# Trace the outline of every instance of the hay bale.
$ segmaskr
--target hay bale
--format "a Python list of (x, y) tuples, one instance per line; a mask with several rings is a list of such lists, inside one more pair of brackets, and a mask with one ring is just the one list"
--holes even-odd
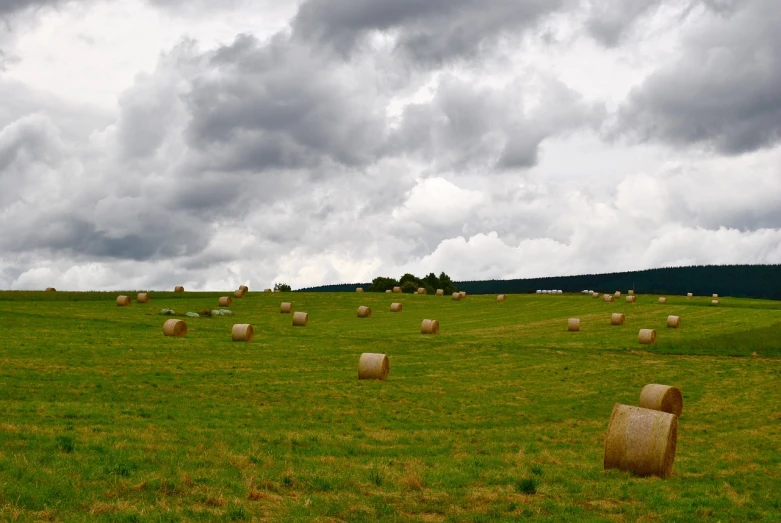
[(163, 328), (163, 332), (165, 336), (179, 337), (186, 335), (187, 331), (187, 327), (186, 323), (182, 320), (176, 319), (169, 319), (164, 322)]
[(688, 294), (687, 292), (687, 298), (691, 298), (693, 297), (693, 293), (689, 292)]
[(436, 296), (444, 296), (444, 290), (442, 289), (437, 289), (436, 292)]
[(629, 290), (628, 293), (628, 295), (633, 296), (634, 294), (634, 290)]
[(605, 294), (603, 297), (604, 302), (612, 302), (614, 301), (614, 297), (613, 295)]
[(667, 301), (665, 297), (661, 297), (658, 299), (658, 303), (666, 303), (666, 301)]
[(248, 291), (248, 286), (244, 285), (240, 285), (242, 286), (239, 286), (239, 290), (240, 290), (244, 291), (245, 295)]
[(670, 328), (679, 328), (680, 326), (680, 321), (681, 321), (679, 316), (671, 315), (667, 317), (667, 327)]
[(502, 294), (498, 294), (500, 295), (497, 295), (497, 301), (500, 302), (505, 301), (506, 299), (506, 295)]
[(228, 296), (224, 296), (219, 298), (218, 302), (219, 306), (226, 307), (227, 307), (231, 306), (232, 302), (232, 298)]
[(719, 304), (719, 300), (717, 299), (713, 299), (711, 303), (713, 305), (717, 305)]
[(680, 417), (682, 412), (683, 401), (681, 391), (676, 387), (658, 384), (649, 384), (642, 388), (639, 402), (639, 406), (643, 408), (664, 412)]
[(129, 306), (131, 303), (131, 299), (127, 296), (121, 295), (117, 297), (116, 301), (116, 305), (121, 307), (122, 306)]
[(137, 296), (137, 303), (147, 303), (151, 300), (150, 299), (149, 293), (139, 293)]
[(655, 329), (640, 329), (638, 337), (640, 344), (652, 344), (656, 342), (656, 337), (657, 337)]
[(389, 373), (389, 360), (386, 354), (372, 353), (362, 353), (359, 359), (358, 374), (358, 380), (370, 379), (375, 380), (385, 380)]
[(628, 471), (639, 476), (658, 476), (664, 478), (671, 474), (676, 450), (678, 417), (673, 414), (639, 407), (615, 404), (611, 417), (605, 440), (604, 469), (616, 468)]
[(632, 295), (630, 295), (626, 297), (626, 302), (629, 303), (635, 303), (636, 301), (636, 296)]
[(715, 293), (712, 296), (712, 298), (716, 299), (719, 298), (719, 295)]
[(304, 312), (295, 312), (293, 315), (293, 326), (308, 326), (308, 313)]
[(234, 297), (239, 299), (244, 297), (246, 293), (247, 292), (240, 288), (234, 291)]
[(621, 296), (621, 292), (619, 291), (615, 291), (614, 296), (616, 298), (620, 298)]
[(421, 325), (421, 334), (435, 334), (439, 333), (440, 326), (438, 320), (424, 319)]
[(601, 295), (597, 292), (592, 292), (592, 297), (595, 298), (599, 298), (600, 296)]
[(568, 331), (575, 332), (579, 331), (580, 329), (580, 319), (578, 318), (569, 318), (568, 321)]
[(242, 341), (251, 342), (254, 336), (254, 327), (250, 324), (234, 324), (232, 328), (232, 341)]
[(425, 288), (421, 287), (419, 289), (418, 287), (417, 294), (419, 294), (423, 295), (427, 294), (427, 292)]
[(392, 303), (390, 307), (390, 312), (402, 312), (403, 308), (402, 304), (400, 303)]
[(361, 287), (357, 287), (359, 288), (356, 288), (356, 293), (363, 293), (364, 291), (365, 290)]
[(536, 290), (536, 294), (541, 294), (544, 292), (541, 290)]
[(52, 287), (49, 287), (45, 289), (45, 292), (56, 292), (56, 289)]
[(357, 311), (357, 316), (360, 318), (370, 318), (372, 315), (372, 311), (370, 307), (366, 306), (359, 306), (358, 310)]
[(385, 293), (391, 293), (394, 291), (390, 290), (386, 290)]
[(393, 289), (393, 293), (402, 293), (402, 290), (400, 286), (394, 286)]
[(611, 325), (617, 325), (619, 326), (624, 325), (625, 321), (625, 314), (621, 313), (614, 313), (612, 314), (611, 315)]
[(465, 291), (461, 291), (459, 292), (460, 296), (460, 300), (461, 298), (462, 300), (466, 298), (467, 294)]
[(456, 301), (460, 301), (461, 299), (461, 294), (458, 292), (454, 292), (452, 295), (452, 300)]
[(272, 292), (272, 289), (268, 288), (264, 289), (264, 293), (265, 292), (269, 293)]
[(183, 293), (184, 291), (184, 287), (182, 286), (176, 286), (174, 292), (177, 293)]
[(282, 302), (280, 308), (280, 313), (283, 314), (288, 314), (292, 312), (292, 303), (290, 302)]

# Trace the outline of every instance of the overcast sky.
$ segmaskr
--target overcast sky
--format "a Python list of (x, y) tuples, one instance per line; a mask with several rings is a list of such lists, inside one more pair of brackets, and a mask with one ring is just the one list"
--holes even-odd
[(232, 289), (243, 283), (256, 291), (282, 281), (296, 288), (327, 283), (370, 281), (374, 276), (445, 271), (456, 280), (550, 276), (696, 264), (781, 263), (781, 11), (777, 0), (462, 0), (224, 0), (0, 0), (0, 289), (168, 289), (180, 284), (191, 290)]

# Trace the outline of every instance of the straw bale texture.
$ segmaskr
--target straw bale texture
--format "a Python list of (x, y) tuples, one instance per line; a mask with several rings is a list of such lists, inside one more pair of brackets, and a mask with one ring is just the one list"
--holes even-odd
[(242, 341), (251, 342), (254, 336), (254, 327), (250, 324), (234, 324), (232, 328), (232, 341)]
[(184, 291), (184, 287), (182, 286), (176, 286), (174, 292), (177, 293), (183, 293)]
[(593, 298), (599, 298), (600, 296), (601, 295), (597, 292), (593, 292), (592, 295)]
[(421, 287), (422, 288), (418, 288), (417, 293), (418, 294), (420, 294), (424, 295), (428, 293), (427, 292), (425, 288)]
[(385, 380), (389, 373), (389, 360), (386, 354), (372, 353), (362, 353), (359, 359), (358, 374), (358, 380), (370, 379), (375, 380)]
[(639, 343), (644, 344), (652, 344), (656, 342), (656, 337), (657, 337), (655, 329), (640, 329), (638, 337)]
[(137, 296), (137, 303), (147, 303), (151, 300), (150, 299), (149, 293), (139, 293)]
[(464, 291), (460, 291), (459, 294), (461, 299), (465, 299), (467, 295), (468, 294)]
[(611, 316), (611, 325), (624, 325), (625, 321), (625, 314), (621, 313), (613, 313)]
[(643, 387), (640, 395), (639, 406), (643, 408), (665, 412), (680, 417), (682, 412), (683, 400), (681, 391), (676, 387), (658, 384), (649, 384)]
[(629, 303), (635, 303), (636, 301), (636, 296), (632, 295), (630, 295), (626, 297), (626, 302)]
[(392, 303), (390, 307), (390, 312), (402, 312), (403, 308), (402, 304), (400, 303)]
[(356, 292), (359, 293), (363, 293), (364, 291), (365, 290), (361, 287), (357, 287), (359, 288), (356, 288)]
[(131, 299), (127, 296), (121, 295), (117, 297), (116, 301), (116, 305), (119, 306), (127, 306), (131, 304)]
[(435, 334), (439, 333), (440, 328), (438, 320), (424, 319), (421, 325), (421, 334)]
[(164, 322), (163, 328), (163, 332), (165, 336), (172, 336), (174, 337), (185, 336), (187, 332), (187, 327), (186, 323), (182, 320), (176, 319), (169, 319)]
[(506, 295), (502, 294), (499, 294), (497, 297), (497, 301), (501, 302), (506, 300)]
[(223, 296), (218, 299), (219, 306), (227, 307), (231, 306), (232, 302), (232, 298), (228, 296)]
[(660, 297), (658, 300), (659, 303), (666, 303), (666, 301), (667, 301), (665, 297)]
[(620, 291), (616, 291), (614, 294), (615, 299), (616, 298), (620, 298), (621, 297), (621, 293)]
[(673, 414), (639, 407), (615, 404), (611, 417), (605, 441), (604, 469), (616, 468), (628, 471), (639, 476), (655, 475), (664, 478), (671, 474), (676, 450), (678, 417)]
[(693, 297), (693, 293), (689, 292), (688, 294), (687, 292), (687, 298), (689, 298)]
[(667, 327), (670, 328), (679, 328), (680, 326), (681, 320), (679, 316), (671, 315), (667, 317)]
[(48, 287), (50, 288), (46, 288), (46, 292), (56, 292), (56, 289), (52, 287)]
[(304, 312), (295, 312), (293, 315), (293, 326), (308, 326), (308, 313)]
[(458, 292), (454, 292), (452, 295), (452, 300), (456, 301), (460, 301), (461, 299), (461, 294)]
[(291, 313), (292, 311), (292, 303), (290, 302), (282, 302), (280, 308), (280, 313)]
[(629, 290), (628, 293), (628, 295), (633, 296), (634, 294), (634, 290)]
[(243, 298), (247, 292), (242, 289), (238, 289), (234, 291), (234, 297), (237, 298)]
[(436, 296), (443, 296), (444, 294), (444, 290), (442, 289), (437, 289), (436, 292)]
[(247, 291), (248, 293), (248, 286), (244, 285), (240, 285), (242, 286), (239, 286), (239, 290), (243, 290), (245, 294)]
[(613, 295), (605, 294), (603, 297), (604, 302), (612, 302), (614, 301), (614, 297)]
[(713, 299), (711, 303), (713, 305), (717, 305), (719, 304), (719, 300), (717, 299)]
[(397, 286), (393, 287), (393, 293), (402, 293), (402, 290), (400, 286)]
[(569, 318), (568, 321), (568, 331), (573, 331), (573, 332), (581, 330), (580, 329), (580, 319), (576, 318)]
[(359, 306), (358, 310), (357, 311), (357, 316), (360, 318), (370, 318), (372, 315), (372, 311), (370, 307), (366, 306)]

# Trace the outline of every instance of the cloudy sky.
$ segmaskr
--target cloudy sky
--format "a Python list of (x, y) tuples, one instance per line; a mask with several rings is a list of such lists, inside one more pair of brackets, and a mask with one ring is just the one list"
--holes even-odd
[(296, 288), (326, 283), (370, 281), (374, 276), (445, 271), (455, 279), (515, 278), (629, 270), (689, 264), (781, 263), (781, 10), (774, 0), (223, 0), (0, 0), (0, 289), (168, 289), (180, 283), (189, 289), (262, 288), (284, 281)]

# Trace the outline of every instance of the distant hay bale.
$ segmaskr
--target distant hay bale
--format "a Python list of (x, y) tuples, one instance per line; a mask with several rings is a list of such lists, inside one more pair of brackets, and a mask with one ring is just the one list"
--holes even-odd
[(689, 292), (688, 294), (687, 292), (687, 298), (691, 298), (693, 297), (693, 293)]
[(580, 319), (578, 318), (569, 318), (568, 321), (568, 331), (575, 332), (579, 331), (580, 329)]
[(719, 295), (715, 293), (712, 296), (712, 298), (716, 299), (719, 298)]
[(359, 288), (356, 288), (356, 293), (363, 293), (364, 291), (365, 290), (361, 287), (357, 287)]
[(676, 387), (658, 384), (649, 384), (642, 388), (639, 402), (639, 406), (643, 408), (665, 412), (680, 417), (682, 412), (683, 400), (681, 391)]
[(358, 380), (385, 380), (389, 373), (389, 360), (386, 354), (372, 353), (362, 353), (359, 359), (358, 374)]
[(185, 336), (187, 332), (187, 327), (186, 323), (182, 320), (176, 319), (169, 319), (164, 322), (163, 328), (163, 332), (165, 336), (171, 336), (176, 337)]
[(657, 337), (655, 329), (640, 329), (638, 337), (640, 344), (654, 344), (656, 341), (656, 337)]
[(419, 294), (423, 295), (427, 294), (427, 292), (425, 288), (421, 287), (419, 289), (418, 287), (417, 294)]
[(671, 315), (667, 317), (667, 327), (670, 328), (679, 328), (680, 326), (681, 320), (679, 316)]
[(177, 293), (183, 293), (184, 291), (184, 287), (182, 286), (176, 286), (174, 292)]
[(666, 303), (667, 299), (664, 297), (660, 297), (658, 300), (659, 303)]
[(599, 298), (600, 296), (601, 295), (597, 292), (592, 292), (592, 297), (595, 298)]
[(621, 313), (613, 313), (611, 316), (611, 325), (616, 325), (620, 326), (625, 324), (625, 314)]
[(427, 319), (423, 319), (421, 326), (421, 334), (435, 334), (439, 333), (440, 328), (438, 320)]
[(497, 301), (500, 302), (505, 301), (506, 299), (506, 295), (502, 294), (498, 294), (500, 295), (497, 295)]
[(282, 302), (280, 308), (280, 313), (284, 314), (288, 314), (292, 312), (292, 303), (290, 302)]
[(400, 303), (392, 303), (390, 307), (390, 312), (402, 312), (403, 308), (402, 304)]
[(240, 288), (234, 291), (234, 297), (237, 298), (243, 298), (247, 292)]
[(391, 293), (394, 291), (390, 290), (386, 290), (385, 293)]
[(436, 296), (444, 296), (444, 290), (442, 289), (437, 289), (436, 292)]
[(461, 298), (462, 300), (466, 298), (467, 294), (465, 291), (461, 291), (459, 292), (460, 296), (460, 300)]
[(49, 287), (45, 289), (45, 292), (56, 292), (56, 289), (52, 287)]
[(137, 296), (137, 303), (147, 303), (151, 300), (150, 299), (149, 293), (139, 293)]
[(719, 304), (719, 300), (717, 299), (713, 299), (711, 303), (713, 305), (717, 305)]
[(293, 326), (308, 326), (308, 313), (304, 312), (295, 312), (293, 315)]
[(360, 318), (370, 318), (372, 315), (372, 311), (370, 307), (366, 306), (359, 306), (358, 310), (357, 311), (357, 316)]
[(219, 306), (226, 307), (227, 307), (231, 306), (232, 302), (232, 298), (228, 296), (224, 296), (219, 298), (218, 302)]
[(248, 291), (248, 286), (244, 285), (240, 285), (242, 286), (239, 286), (239, 290), (240, 290), (244, 291), (245, 295)]
[(628, 293), (628, 295), (632, 296), (633, 294), (634, 296), (634, 290), (629, 290)]
[(265, 292), (269, 293), (272, 292), (272, 289), (268, 288), (264, 289), (264, 293)]
[(626, 297), (626, 302), (629, 303), (635, 303), (636, 301), (636, 296), (632, 295), (630, 295)]
[(614, 301), (614, 297), (613, 295), (605, 294), (603, 297), (604, 302), (612, 302)]
[(460, 301), (461, 299), (461, 294), (458, 292), (454, 292), (452, 295), (452, 300), (456, 301)]
[(544, 292), (541, 290), (536, 290), (536, 294), (541, 294)]
[(393, 293), (402, 293), (402, 290), (400, 286), (394, 286), (393, 289)]
[(621, 292), (619, 291), (615, 291), (614, 296), (616, 298), (620, 298), (621, 296)]
[(129, 306), (131, 303), (131, 299), (127, 296), (121, 295), (117, 297), (116, 301), (116, 305), (121, 307), (122, 306)]
[(611, 417), (605, 441), (604, 469), (616, 468), (628, 471), (639, 476), (649, 476), (653, 475), (665, 478), (671, 474), (676, 450), (678, 417), (673, 414), (639, 407), (615, 404)]
[(254, 336), (254, 327), (250, 324), (234, 324), (232, 328), (232, 341), (240, 341), (251, 342)]

